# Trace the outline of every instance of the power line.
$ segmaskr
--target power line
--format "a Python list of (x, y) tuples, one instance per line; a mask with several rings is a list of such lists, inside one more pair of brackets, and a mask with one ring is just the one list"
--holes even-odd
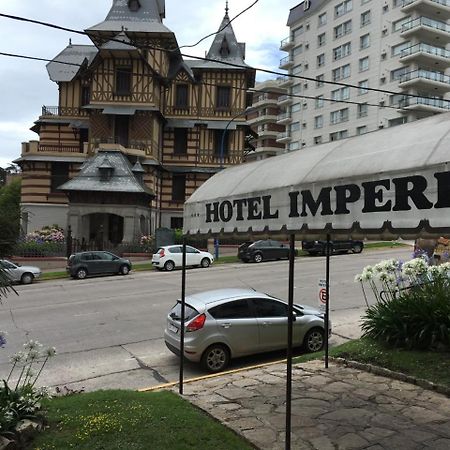
[[(289, 93), (284, 93), (285, 96), (291, 98), (318, 100), (334, 103), (340, 103), (358, 105), (366, 105), (372, 107), (410, 111), (407, 109), (399, 106), (387, 105), (382, 105), (365, 102), (360, 102), (348, 100), (328, 98), (323, 96), (311, 96)], [(33, 60), (73, 66), (80, 68), (84, 65), (81, 64), (64, 62), (62, 61), (58, 61), (37, 57), (0, 52), (0, 56), (6, 56), (29, 60)], [(267, 89), (245, 88), (235, 86), (230, 86), (231, 89), (254, 93), (255, 94), (259, 94), (263, 93), (280, 95), (279, 91)], [(216, 84), (202, 81), (195, 84), (199, 85), (216, 87)], [(143, 74), (124, 70), (123, 73), (136, 76), (142, 76)], [(102, 73), (111, 75), (118, 72), (122, 72), (120, 68), (115, 71), (105, 71)]]
[[(278, 76), (283, 76), (301, 80), (314, 82), (319, 81), (324, 84), (328, 84), (338, 86), (361, 90), (360, 86), (335, 81), (325, 80), (318, 80), (315, 78), (291, 74), (286, 74), (282, 72), (239, 64), (232, 63), (221, 60), (217, 60), (205, 57), (202, 57), (180, 53), (181, 56), (207, 62), (214, 62), (222, 65), (239, 69), (254, 70), (256, 71)], [(0, 13), (0, 17), (4, 17), (12, 20), (16, 20), (41, 25), (47, 27), (82, 35), (89, 36), (88, 33), (60, 26), (46, 22), (38, 21), (32, 19)], [(430, 100), (436, 100), (436, 98), (415, 94), (386, 90), (378, 88), (364, 87), (364, 89), (368, 91), (414, 98)], [(133, 44), (137, 49), (146, 50), (150, 49), (153, 50), (168, 51), (167, 49), (160, 47), (147, 45), (145, 46), (140, 46)], [(116, 38), (112, 38), (108, 41), (130, 45), (130, 43)]]

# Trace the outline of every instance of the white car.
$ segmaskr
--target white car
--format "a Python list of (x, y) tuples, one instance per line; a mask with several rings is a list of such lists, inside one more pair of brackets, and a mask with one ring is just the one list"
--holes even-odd
[[(178, 267), (182, 267), (182, 245), (171, 245), (169, 246), (165, 246), (158, 249), (157, 253), (153, 254), (152, 261), (153, 266), (159, 269), (164, 269), (167, 271), (171, 271)], [(186, 246), (186, 266), (200, 266), (204, 268), (208, 267), (213, 263), (214, 259), (213, 255), (211, 253), (202, 251), (190, 246)]]
[(0, 261), (0, 266), (11, 280), (17, 282), (24, 284), (31, 284), (35, 279), (39, 278), (41, 274), (41, 270), (37, 267), (33, 266), (22, 266), (15, 264), (8, 260), (4, 259)]

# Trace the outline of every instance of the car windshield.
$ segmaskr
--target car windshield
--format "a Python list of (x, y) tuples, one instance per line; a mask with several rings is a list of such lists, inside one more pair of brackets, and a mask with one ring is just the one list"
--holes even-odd
[(4, 260), (0, 262), (0, 266), (5, 269), (14, 269), (19, 267), (9, 261), (5, 260)]

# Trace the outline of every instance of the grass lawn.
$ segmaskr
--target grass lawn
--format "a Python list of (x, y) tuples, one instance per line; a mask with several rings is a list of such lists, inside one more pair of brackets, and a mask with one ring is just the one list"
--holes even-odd
[(172, 392), (139, 393), (131, 391), (98, 391), (98, 392), (54, 398), (44, 403), (50, 428), (38, 436), (32, 445), (35, 450), (85, 449), (90, 450), (169, 450), (207, 449), (222, 450), (239, 450), (254, 449), (251, 445), (215, 420)]
[[(335, 357), (340, 357), (364, 363), (372, 364), (419, 378), (450, 387), (450, 352), (436, 352), (414, 351), (395, 349), (388, 349), (377, 343), (372, 340), (363, 338), (363, 339), (351, 341), (336, 347), (330, 348), (329, 355)], [(303, 362), (308, 360), (322, 358), (324, 354), (323, 352), (313, 354), (305, 355), (296, 358), (295, 362)]]

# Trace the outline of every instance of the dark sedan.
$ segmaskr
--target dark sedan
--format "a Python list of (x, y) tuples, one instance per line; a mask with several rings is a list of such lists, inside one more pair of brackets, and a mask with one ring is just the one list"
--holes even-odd
[[(362, 241), (348, 240), (335, 240), (330, 242), (331, 246), (331, 253), (348, 253), (350, 250), (354, 253), (361, 253), (364, 247), (364, 243)], [(326, 255), (326, 245), (327, 241), (323, 240), (316, 240), (314, 241), (302, 241), (302, 249), (307, 252), (311, 255)]]
[(69, 275), (74, 278), (83, 279), (91, 275), (116, 274), (127, 275), (130, 271), (132, 266), (130, 261), (105, 251), (91, 251), (72, 254), (69, 258), (66, 270)]
[(238, 258), (245, 262), (253, 261), (254, 262), (259, 263), (265, 260), (270, 260), (289, 259), (289, 245), (273, 240), (260, 240), (255, 242), (246, 242), (240, 245), (238, 251)]

